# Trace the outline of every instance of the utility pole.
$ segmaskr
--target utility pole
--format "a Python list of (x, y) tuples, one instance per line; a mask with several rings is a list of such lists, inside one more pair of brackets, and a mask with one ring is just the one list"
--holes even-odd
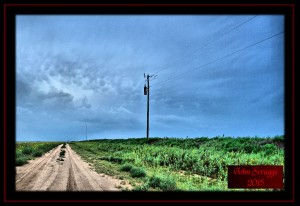
[(86, 142), (87, 140), (87, 125), (85, 123), (86, 127)]
[(146, 136), (148, 140), (149, 137), (149, 107), (150, 91), (150, 77), (156, 77), (156, 75), (151, 75), (147, 74), (147, 77), (144, 72), (144, 78), (146, 78), (145, 81), (147, 81), (147, 87), (145, 82), (144, 89), (144, 95), (147, 95), (147, 125)]
[(149, 137), (149, 102), (150, 92), (150, 88), (149, 83), (150, 85), (149, 80), (149, 73), (147, 76), (147, 140)]

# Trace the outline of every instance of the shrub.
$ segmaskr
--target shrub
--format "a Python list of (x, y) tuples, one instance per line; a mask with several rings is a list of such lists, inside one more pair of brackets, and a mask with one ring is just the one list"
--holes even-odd
[(16, 166), (21, 166), (28, 163), (28, 160), (31, 158), (29, 157), (20, 157), (16, 159)]
[(273, 154), (276, 150), (277, 152), (277, 147), (273, 144), (265, 144), (263, 147), (266, 154), (269, 155)]
[(142, 184), (144, 185), (138, 186), (132, 191), (148, 191), (149, 187), (147, 184)]
[(151, 176), (149, 180), (148, 186), (149, 185), (151, 187), (156, 188), (160, 187), (161, 181), (161, 179), (159, 177), (155, 176)]
[(60, 147), (62, 148), (66, 148), (66, 143), (65, 143)]
[(274, 141), (284, 142), (284, 136), (275, 136), (274, 139)]
[(123, 159), (119, 157), (111, 157), (110, 156), (109, 161), (118, 163), (122, 163), (123, 161)]
[(32, 153), (33, 151), (33, 149), (31, 147), (27, 146), (28, 147), (24, 147), (24, 149), (22, 151), (23, 154), (27, 154), (27, 155)]
[(127, 164), (122, 165), (120, 169), (122, 171), (128, 171), (126, 172), (132, 171), (130, 170), (134, 167), (130, 164), (126, 163)]
[(160, 184), (160, 188), (164, 191), (171, 191), (176, 190), (177, 187), (176, 184), (175, 180), (169, 177), (165, 178), (162, 180)]
[(122, 163), (123, 161), (123, 159), (119, 157), (112, 157), (108, 156), (110, 157), (105, 156), (103, 157), (98, 158), (101, 160), (104, 160), (117, 163)]
[(43, 152), (42, 154), (42, 151), (38, 150), (34, 151), (33, 151), (32, 155), (34, 156), (32, 157), (38, 157), (42, 156)]
[(134, 177), (145, 177), (146, 175), (146, 171), (145, 173), (144, 169), (140, 168), (133, 168), (129, 171), (131, 172), (131, 176)]
[(175, 180), (169, 177), (161, 177), (153, 176), (149, 179), (148, 186), (155, 188), (159, 188), (164, 191), (173, 191), (177, 189), (176, 183)]
[(18, 158), (22, 156), (23, 156), (23, 155), (22, 151), (18, 150), (16, 150), (16, 158)]

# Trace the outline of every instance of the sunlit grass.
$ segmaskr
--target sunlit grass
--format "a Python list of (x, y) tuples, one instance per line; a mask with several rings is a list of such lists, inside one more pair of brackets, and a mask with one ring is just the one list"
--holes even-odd
[[(226, 138), (207, 138), (185, 139), (165, 138), (102, 140), (72, 143), (71, 147), (86, 160), (94, 165), (97, 171), (107, 174), (128, 179), (136, 186), (136, 190), (149, 191), (165, 191), (169, 190), (188, 191), (254, 191), (247, 189), (227, 189), (227, 165), (284, 165), (284, 150), (276, 146), (275, 142), (283, 141), (283, 137), (267, 138), (232, 138), (228, 137)], [(132, 168), (137, 168), (144, 170), (145, 174), (140, 177), (131, 175)], [(257, 191), (266, 191), (264, 190), (254, 190)]]

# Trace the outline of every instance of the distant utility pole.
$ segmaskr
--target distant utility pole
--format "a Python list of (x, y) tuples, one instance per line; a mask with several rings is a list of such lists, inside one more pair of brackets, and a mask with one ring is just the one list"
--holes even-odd
[(87, 125), (85, 123), (86, 127), (86, 142), (87, 140)]
[(144, 95), (147, 95), (147, 129), (146, 134), (148, 140), (149, 137), (149, 106), (150, 90), (150, 78), (153, 77), (155, 78), (157, 75), (151, 75), (147, 74), (147, 77), (144, 72), (144, 77), (146, 82), (147, 80), (147, 87), (145, 82), (144, 89)]

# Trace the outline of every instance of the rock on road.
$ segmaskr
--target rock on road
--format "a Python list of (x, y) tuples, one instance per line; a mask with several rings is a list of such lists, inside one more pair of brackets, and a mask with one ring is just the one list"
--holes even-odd
[(84, 162), (70, 147), (67, 143), (65, 150), (65, 156), (62, 161), (58, 160), (62, 145), (55, 148), (41, 157), (31, 161), (27, 164), (16, 168), (16, 190), (19, 191), (121, 191), (117, 187), (121, 185), (121, 180), (115, 179), (109, 176), (103, 174), (99, 174), (92, 170), (88, 163)]

